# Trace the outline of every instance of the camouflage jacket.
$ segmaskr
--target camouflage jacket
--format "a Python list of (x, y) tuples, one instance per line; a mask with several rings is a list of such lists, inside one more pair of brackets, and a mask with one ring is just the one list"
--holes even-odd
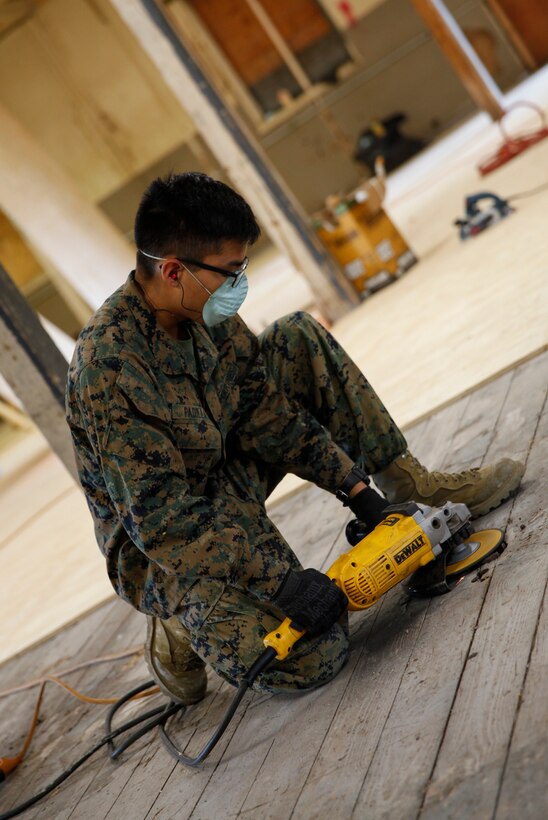
[[(194, 582), (202, 578), (214, 578), (245, 588), (266, 599), (275, 592), (289, 567), (275, 557), (286, 554), (286, 543), (267, 516), (263, 505), (250, 505), (244, 489), (231, 486), (222, 469), (229, 458), (248, 458), (295, 473), (334, 493), (353, 463), (333, 441), (327, 431), (307, 412), (289, 403), (265, 368), (258, 339), (238, 316), (210, 329), (191, 321), (183, 323), (188, 338), (175, 341), (156, 321), (131, 273), (126, 283), (107, 299), (80, 334), (69, 372), (66, 398), (67, 418), (71, 430), (80, 478), (94, 522), (97, 541), (106, 560), (109, 577), (117, 594), (140, 610), (163, 617), (171, 615)], [(260, 554), (260, 571), (252, 558), (243, 566), (253, 551)]]

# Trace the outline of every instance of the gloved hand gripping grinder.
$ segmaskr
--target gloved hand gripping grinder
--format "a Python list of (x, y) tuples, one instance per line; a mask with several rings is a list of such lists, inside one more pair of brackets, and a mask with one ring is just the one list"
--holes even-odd
[[(385, 518), (349, 551), (340, 556), (326, 573), (347, 596), (349, 610), (364, 610), (375, 604), (381, 596), (398, 583), (410, 579), (405, 589), (411, 596), (428, 597), (450, 591), (466, 572), (470, 572), (491, 554), (504, 546), (503, 535), (500, 530), (487, 530), (471, 534), (469, 509), (464, 505), (448, 502), (439, 509), (411, 503), (400, 507), (387, 507)], [(285, 659), (294, 644), (303, 634), (287, 617), (277, 629), (269, 633), (264, 640), (265, 646), (275, 649), (277, 659)]]

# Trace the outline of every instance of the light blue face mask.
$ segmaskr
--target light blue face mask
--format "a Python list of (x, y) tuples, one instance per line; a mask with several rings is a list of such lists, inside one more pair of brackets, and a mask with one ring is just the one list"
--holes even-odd
[[(212, 327), (237, 314), (248, 293), (248, 278), (244, 272), (236, 286), (232, 286), (232, 280), (227, 278), (213, 293), (184, 264), (183, 266), (190, 275), (209, 295), (209, 299), (205, 303), (201, 313), (206, 326)], [(168, 261), (163, 257), (155, 256), (139, 249), (140, 253), (149, 258), (160, 261)]]
[(204, 322), (208, 327), (212, 327), (237, 314), (247, 295), (248, 291), (248, 282), (247, 277), (244, 273), (237, 285), (233, 287), (230, 280), (226, 279), (214, 292), (209, 291), (204, 284), (187, 269), (191, 276), (210, 294), (209, 298), (205, 303), (202, 310), (202, 315)]

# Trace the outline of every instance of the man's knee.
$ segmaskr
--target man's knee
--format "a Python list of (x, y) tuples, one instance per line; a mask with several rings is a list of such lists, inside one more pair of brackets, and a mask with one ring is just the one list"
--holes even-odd
[[(280, 620), (269, 605), (245, 594), (233, 587), (226, 587), (218, 599), (209, 601), (203, 590), (196, 589), (193, 604), (181, 609), (177, 616), (190, 632), (194, 651), (223, 678), (236, 686), (245, 673), (258, 658), (264, 649), (263, 637), (278, 626)], [(254, 689), (271, 693), (310, 689), (323, 685), (336, 676), (347, 660), (349, 648), (348, 639), (348, 618), (346, 614), (322, 636), (310, 640), (305, 636), (295, 644), (293, 650), (284, 661), (276, 661), (256, 679)]]
[(258, 678), (254, 686), (257, 691), (277, 693), (302, 691), (317, 688), (331, 681), (341, 670), (348, 659), (349, 645), (347, 621), (336, 623), (328, 632), (316, 639), (305, 643), (301, 649), (296, 644), (294, 654), (282, 661), (277, 661)]
[(317, 322), (311, 315), (303, 311), (294, 311), (278, 319), (268, 326), (259, 336), (262, 345), (268, 345), (269, 343), (283, 338), (288, 339), (295, 338), (304, 333), (310, 325), (316, 326)]

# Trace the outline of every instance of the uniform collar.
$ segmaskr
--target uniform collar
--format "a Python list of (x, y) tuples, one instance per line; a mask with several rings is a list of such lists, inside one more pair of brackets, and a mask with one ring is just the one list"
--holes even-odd
[(184, 323), (190, 335), (188, 339), (178, 340), (174, 339), (159, 325), (138, 284), (135, 280), (135, 271), (132, 270), (122, 290), (130, 309), (153, 354), (158, 366), (165, 372), (172, 375), (186, 373), (205, 382), (209, 380), (217, 363), (218, 352), (206, 329), (198, 323), (191, 321)]

